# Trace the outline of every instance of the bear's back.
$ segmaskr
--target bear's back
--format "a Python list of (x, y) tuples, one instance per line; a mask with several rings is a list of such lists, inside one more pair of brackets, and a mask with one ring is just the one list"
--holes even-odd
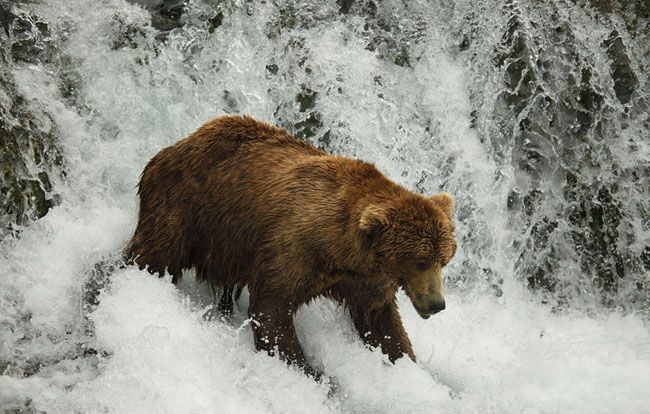
[(193, 163), (200, 162), (205, 167), (221, 163), (242, 151), (247, 152), (265, 150), (266, 156), (272, 156), (274, 152), (279, 152), (284, 156), (290, 153), (293, 157), (316, 156), (323, 156), (328, 154), (299, 139), (294, 138), (287, 131), (256, 120), (251, 117), (245, 116), (226, 116), (213, 119), (202, 126), (191, 135), (177, 143), (174, 147), (181, 153), (192, 159)]

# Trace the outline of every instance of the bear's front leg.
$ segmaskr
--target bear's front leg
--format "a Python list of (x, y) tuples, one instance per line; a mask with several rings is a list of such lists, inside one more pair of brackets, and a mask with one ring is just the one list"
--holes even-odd
[(350, 307), (350, 312), (356, 328), (364, 342), (374, 347), (380, 346), (384, 354), (388, 355), (390, 361), (394, 362), (405, 353), (415, 362), (416, 360), (411, 343), (403, 326), (395, 301), (391, 301), (371, 308), (360, 306)]
[(266, 350), (270, 356), (277, 355), (289, 364), (301, 367), (308, 375), (313, 376), (318, 380), (321, 375), (307, 363), (301, 346), (296, 335), (293, 319), (294, 308), (287, 306), (290, 302), (276, 298), (268, 299), (252, 294), (249, 310), (249, 315), (254, 321), (252, 325), (256, 350)]

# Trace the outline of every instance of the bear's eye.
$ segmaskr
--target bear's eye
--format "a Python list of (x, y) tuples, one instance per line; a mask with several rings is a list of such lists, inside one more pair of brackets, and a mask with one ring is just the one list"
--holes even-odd
[(417, 270), (421, 271), (425, 271), (430, 268), (430, 263), (429, 263), (425, 261), (418, 261), (417, 263), (416, 261), (416, 266)]

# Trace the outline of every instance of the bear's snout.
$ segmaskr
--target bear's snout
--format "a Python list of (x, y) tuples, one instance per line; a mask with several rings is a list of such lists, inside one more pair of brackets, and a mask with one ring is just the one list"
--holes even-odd
[(412, 301), (417, 312), (423, 319), (427, 319), (431, 316), (440, 312), (446, 308), (445, 300), (435, 300), (430, 302), (428, 306), (420, 306)]
[(421, 273), (415, 278), (403, 286), (405, 292), (410, 299), (415, 309), (422, 318), (427, 319), (432, 315), (444, 310), (446, 306), (444, 295), (444, 289), (442, 281), (442, 266), (437, 265), (432, 267), (429, 271)]
[(442, 301), (434, 301), (431, 305), (429, 311), (430, 309), (430, 314), (435, 314), (445, 309), (446, 305), (444, 300)]

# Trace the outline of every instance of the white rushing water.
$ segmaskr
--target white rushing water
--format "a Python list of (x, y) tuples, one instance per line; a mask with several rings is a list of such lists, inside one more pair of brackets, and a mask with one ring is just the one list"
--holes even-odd
[[(56, 123), (67, 177), (55, 185), (63, 201), (42, 218), (21, 230), (20, 238), (6, 238), (0, 245), (0, 361), (8, 361), (0, 379), (0, 410), (59, 412), (149, 412), (280, 413), (329, 412), (382, 413), (477, 412), (513, 413), (532, 412), (650, 412), (650, 331), (641, 313), (620, 313), (599, 307), (554, 310), (528, 289), (517, 274), (517, 255), (509, 248), (516, 238), (505, 207), (516, 178), (511, 164), (500, 162), (472, 124), (470, 96), (476, 81), (465, 62), (453, 53), (444, 15), (425, 2), (389, 2), (377, 11), (408, 20), (411, 12), (426, 10), (399, 34), (409, 47), (410, 64), (396, 65), (387, 41), (369, 51), (364, 19), (355, 15), (339, 18), (340, 6), (334, 2), (303, 2), (287, 16), (283, 15), (294, 3), (222, 2), (223, 24), (213, 30), (198, 23), (214, 15), (217, 6), (190, 0), (185, 17), (187, 25), (172, 32), (165, 43), (156, 41), (148, 12), (123, 0), (86, 1), (64, 0), (19, 6), (47, 20), (67, 65), (59, 70), (78, 77), (73, 100), (61, 97), (56, 71), (42, 63), (11, 68), (21, 94), (31, 97), (30, 105), (47, 109)], [(318, 300), (297, 312), (296, 329), (310, 362), (331, 377), (337, 389), (316, 383), (278, 360), (254, 351), (251, 329), (246, 319), (247, 297), (244, 293), (231, 324), (203, 318), (210, 305), (211, 293), (187, 274), (180, 289), (131, 266), (110, 271), (96, 308), (84, 304), (84, 292), (97, 263), (115, 263), (134, 230), (137, 214), (136, 185), (145, 163), (161, 149), (188, 135), (205, 121), (227, 113), (244, 113), (284, 127), (333, 152), (374, 162), (390, 179), (428, 195), (443, 190), (456, 195), (458, 253), (445, 270), (447, 310), (423, 321), (401, 291), (398, 300), (405, 326), (413, 343), (418, 363), (402, 358), (393, 366), (382, 354), (363, 347), (345, 311), (328, 300)], [(308, 133), (300, 125), (311, 114), (316, 114), (315, 133)], [(489, 268), (491, 280), (475, 272)]]

